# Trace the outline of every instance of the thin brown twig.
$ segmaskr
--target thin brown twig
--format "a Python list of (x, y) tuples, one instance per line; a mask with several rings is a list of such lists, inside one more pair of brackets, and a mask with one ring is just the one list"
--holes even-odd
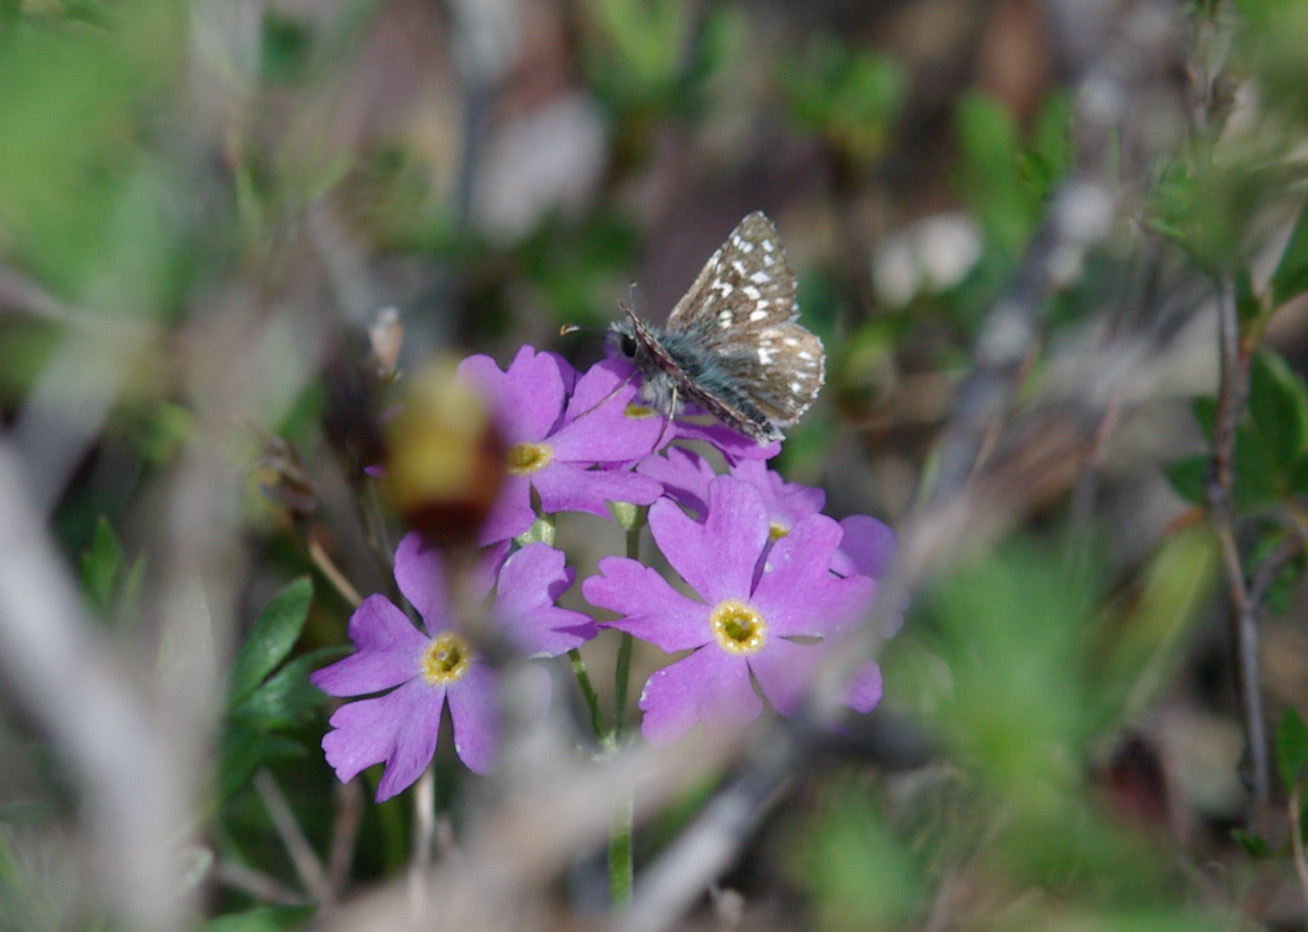
[(1257, 831), (1270, 798), (1269, 752), (1263, 721), (1258, 655), (1258, 601), (1251, 597), (1236, 538), (1233, 499), (1234, 476), (1233, 467), (1236, 426), (1243, 413), (1248, 392), (1249, 360), (1248, 349), (1240, 342), (1234, 284), (1228, 276), (1218, 282), (1218, 324), (1220, 376), (1214, 425), (1212, 466), (1206, 490), (1212, 523), (1220, 546), (1232, 609), (1229, 625), (1233, 672), (1245, 730), (1254, 804), (1249, 820), (1250, 829)]
[(125, 336), (138, 340), (148, 338), (153, 331), (149, 320), (123, 314), (100, 312), (72, 304), (57, 297), (33, 280), (6, 266), (0, 266), (0, 313), (20, 314), (36, 320), (68, 326), (103, 335)]
[(413, 796), (413, 855), (409, 870), (411, 905), (415, 916), (424, 913), (427, 902), (427, 881), (436, 834), (435, 795), (435, 771), (433, 763), (425, 769), (415, 785)]
[(1298, 780), (1291, 790), (1287, 804), (1287, 811), (1292, 848), (1292, 859), (1301, 890), (1305, 900), (1305, 905), (1308, 906), (1308, 854), (1306, 854), (1301, 824), (1303, 780)]
[(1257, 605), (1262, 605), (1270, 588), (1286, 565), (1304, 550), (1305, 540), (1301, 533), (1285, 538), (1258, 566), (1249, 585), (1249, 597)]
[(220, 861), (215, 868), (215, 878), (218, 882), (244, 893), (261, 902), (277, 905), (290, 906), (307, 905), (310, 901), (305, 895), (284, 885), (262, 872), (247, 866), (227, 861)]
[(353, 860), (354, 849), (363, 813), (363, 794), (359, 781), (349, 781), (348, 783), (338, 784), (335, 791), (336, 809), (330, 850), (327, 865), (328, 883), (333, 891), (339, 891), (345, 886)]
[(266, 770), (260, 770), (254, 777), (254, 786), (272, 820), (273, 824), (287, 851), (302, 885), (312, 898), (320, 903), (330, 905), (334, 899), (334, 894), (321, 861), (304, 835), (288, 802), (272, 775)]
[(308, 552), (314, 564), (352, 607), (356, 608), (363, 602), (360, 594), (339, 569), (318, 540), (310, 537), (308, 541)]

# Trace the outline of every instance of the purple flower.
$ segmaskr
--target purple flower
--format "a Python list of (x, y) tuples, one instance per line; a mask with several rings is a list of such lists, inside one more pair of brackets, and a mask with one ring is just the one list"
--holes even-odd
[[(867, 577), (837, 578), (828, 569), (842, 533), (835, 521), (817, 514), (802, 519), (763, 558), (772, 527), (762, 494), (749, 483), (723, 475), (707, 484), (705, 520), (699, 524), (666, 499), (650, 509), (649, 525), (657, 545), (699, 599), (680, 594), (656, 572), (631, 559), (612, 557), (599, 561), (600, 574), (583, 581), (583, 594), (591, 603), (622, 615), (609, 624), (670, 652), (691, 649), (691, 654), (650, 676), (640, 698), (644, 734), (653, 744), (670, 744), (698, 721), (713, 729), (743, 726), (758, 716), (763, 706), (750, 681), (756, 679), (769, 702), (784, 715), (794, 710), (801, 699), (809, 672), (822, 653), (812, 641), (844, 634), (870, 602), (876, 583)], [(880, 696), (880, 675), (867, 674), (847, 699), (854, 708), (869, 710)]]
[(534, 489), (543, 512), (582, 511), (607, 517), (605, 502), (614, 500), (643, 505), (653, 502), (662, 492), (657, 483), (623, 469), (591, 467), (621, 465), (649, 455), (663, 430), (657, 419), (626, 416), (625, 409), (637, 390), (611, 364), (601, 363), (576, 379), (571, 399), (567, 399), (570, 366), (557, 357), (523, 345), (505, 373), (488, 357), (480, 354), (463, 360), (458, 373), (481, 391), (491, 407), (508, 450), (508, 474), (498, 500), (480, 534), (483, 545), (506, 540), (526, 531), (535, 519), (531, 496)]
[[(744, 460), (731, 467), (730, 475), (747, 482), (761, 493), (769, 517), (772, 537), (775, 541), (788, 534), (793, 527), (808, 517), (820, 513), (825, 503), (825, 492), (821, 489), (788, 482), (757, 460)], [(844, 532), (830, 568), (841, 576), (863, 575), (878, 579), (887, 570), (895, 550), (895, 532), (878, 520), (864, 514), (844, 518), (839, 524)], [(670, 498), (699, 515), (705, 514), (707, 490), (716, 474), (706, 460), (689, 451), (671, 447), (664, 456), (650, 456), (638, 465), (637, 472), (659, 481)]]
[[(486, 773), (494, 765), (498, 727), (495, 673), (456, 629), (446, 595), (442, 565), (435, 550), (425, 546), (418, 533), (410, 533), (400, 542), (395, 555), (395, 579), (402, 593), (422, 618), (423, 630), (416, 629), (403, 612), (381, 594), (368, 597), (350, 618), (349, 633), (357, 653), (313, 673), (311, 683), (332, 696), (358, 696), (390, 690), (387, 694), (343, 704), (331, 717), (322, 745), (327, 760), (343, 783), (374, 763), (386, 763), (376, 796), (378, 803), (402, 791), (422, 773), (434, 755), (443, 707), (449, 702), (456, 753), (473, 772)], [(554, 599), (572, 583), (573, 574), (563, 566), (563, 554), (543, 544), (534, 544), (511, 555), (501, 568), (493, 613), (511, 641), (523, 651), (548, 655), (561, 653), (594, 635), (594, 625), (587, 616), (555, 607)]]
[(598, 631), (595, 622), (588, 615), (556, 606), (557, 599), (570, 588), (575, 578), (575, 571), (565, 566), (565, 554), (544, 543), (531, 543), (512, 554), (499, 571), (493, 613), (500, 630), (519, 650), (530, 656), (558, 656), (594, 637)]

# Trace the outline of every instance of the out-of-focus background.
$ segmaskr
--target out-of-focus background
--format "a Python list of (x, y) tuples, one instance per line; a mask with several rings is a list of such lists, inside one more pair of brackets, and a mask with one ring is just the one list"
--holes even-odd
[[(607, 821), (539, 774), (561, 809), (471, 777), (441, 748), (432, 825), (422, 826), (409, 796), (373, 806), (376, 774), (339, 788), (318, 749), (328, 707), (303, 678), (344, 646), (352, 595), (389, 590), (383, 548), (406, 529), (363, 474), (409, 373), (477, 351), (506, 363), (523, 342), (589, 361), (622, 300), (659, 322), (740, 217), (763, 209), (777, 225), (798, 279), (802, 320), (827, 346), (827, 387), (772, 465), (793, 481), (824, 487), (830, 515), (873, 514), (900, 531), (905, 626), (876, 650), (887, 681), (883, 706), (777, 785), (706, 863), (681, 850), (730, 778), (762, 766), (756, 749), (662, 781), (639, 818), (634, 929), (1303, 928), (1308, 866), (1297, 838), (1308, 731), (1290, 710), (1308, 708), (1308, 643), (1299, 591), (1308, 485), (1308, 395), (1303, 386), (1308, 239), (1300, 217), (1308, 123), (1308, 5), (1298, 0), (917, 0), (723, 3), (664, 0), (0, 0), (0, 930), (173, 928), (609, 928), (602, 854)], [(308, 617), (296, 646), (272, 651), (258, 708), (231, 695), (230, 665), (276, 612)], [(584, 575), (622, 536), (597, 524), (560, 530)], [(684, 902), (651, 881), (656, 875), (691, 890)], [(410, 914), (405, 891), (426, 890), (425, 909)], [(436, 854), (412, 854), (413, 838), (436, 838)]]

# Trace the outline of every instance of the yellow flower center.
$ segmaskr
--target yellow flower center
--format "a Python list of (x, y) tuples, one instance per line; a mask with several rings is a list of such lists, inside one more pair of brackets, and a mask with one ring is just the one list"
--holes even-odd
[(625, 407), (624, 412), (624, 416), (630, 419), (647, 419), (659, 413), (651, 406), (630, 402)]
[(457, 681), (466, 673), (473, 655), (470, 645), (462, 638), (452, 633), (446, 632), (437, 636), (423, 653), (421, 663), (422, 676), (430, 685), (448, 685)]
[(509, 449), (507, 457), (507, 471), (512, 475), (522, 475), (541, 470), (552, 461), (553, 451), (550, 445), (524, 442), (516, 444)]
[(710, 625), (720, 646), (729, 653), (743, 655), (756, 653), (766, 645), (766, 626), (762, 614), (744, 602), (733, 600), (725, 600), (717, 605), (710, 614)]
[(775, 542), (788, 535), (790, 529), (774, 521), (770, 524), (769, 536), (771, 541)]

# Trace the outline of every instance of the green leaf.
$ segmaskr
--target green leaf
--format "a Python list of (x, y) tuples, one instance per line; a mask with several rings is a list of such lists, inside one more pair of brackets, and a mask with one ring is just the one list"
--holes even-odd
[(251, 694), (269, 673), (286, 657), (298, 637), (308, 612), (312, 598), (312, 581), (307, 577), (302, 577), (287, 585), (274, 596), (258, 619), (234, 661), (230, 682), (229, 702), (234, 705)]
[[(1264, 592), (1262, 606), (1267, 613), (1273, 615), (1284, 615), (1292, 607), (1305, 567), (1304, 553), (1300, 553), (1281, 566)], [(1280, 528), (1273, 528), (1261, 533), (1250, 548), (1246, 566), (1262, 567), (1275, 551), (1286, 542), (1287, 532)]]
[(91, 545), (81, 558), (81, 575), (84, 589), (93, 607), (101, 613), (107, 613), (111, 606), (115, 584), (125, 561), (125, 553), (106, 517), (102, 516), (97, 520), (93, 533)]
[(309, 674), (323, 664), (324, 660), (337, 658), (349, 652), (347, 648), (333, 647), (310, 652), (293, 660), (233, 707), (230, 714), (232, 721), (257, 729), (268, 730), (292, 725), (298, 720), (318, 708), (327, 697), (309, 682)]
[(963, 168), (958, 189), (968, 200), (986, 234), (988, 241), (1004, 255), (1012, 256), (1018, 253), (1032, 229), (1038, 204), (1038, 196), (1023, 178), (1019, 163), (1020, 139), (1018, 124), (1009, 109), (997, 99), (975, 92), (964, 96), (958, 104), (955, 120), (956, 137), (963, 154)]
[(1290, 470), (1288, 492), (1292, 495), (1300, 495), (1308, 492), (1308, 455), (1299, 459)]
[(1232, 840), (1236, 842), (1249, 856), (1259, 860), (1271, 857), (1272, 853), (1266, 841), (1260, 836), (1245, 832), (1239, 829), (1233, 829), (1231, 833)]
[(1165, 467), (1164, 474), (1175, 492), (1183, 499), (1192, 504), (1203, 507), (1207, 505), (1206, 488), (1208, 471), (1211, 457), (1205, 454), (1197, 454), (1174, 461)]
[(1292, 298), (1308, 289), (1308, 205), (1305, 205), (1296, 222), (1290, 238), (1271, 279), (1270, 290), (1273, 307), (1279, 307)]
[(1282, 714), (1276, 736), (1276, 751), (1278, 767), (1283, 784), (1289, 791), (1308, 775), (1308, 728), (1299, 714), (1293, 707), (1287, 707)]
[(1255, 426), (1264, 439), (1278, 466), (1286, 472), (1295, 464), (1302, 453), (1308, 440), (1308, 392), (1303, 383), (1279, 355), (1269, 351), (1262, 351), (1253, 356), (1250, 372), (1249, 408)]
[(219, 795), (222, 800), (230, 799), (252, 776), (258, 768), (274, 760), (302, 757), (307, 753), (303, 744), (296, 740), (278, 735), (265, 733), (238, 723), (231, 723), (224, 733), (219, 749)]
[(1233, 502), (1235, 509), (1240, 512), (1253, 511), (1277, 501), (1285, 495), (1290, 480), (1286, 470), (1280, 468), (1271, 439), (1251, 426), (1237, 427), (1232, 467), (1234, 476)]
[(313, 917), (317, 910), (317, 905), (309, 904), (300, 906), (268, 906), (258, 907), (239, 913), (218, 917), (207, 922), (202, 928), (207, 932), (285, 932), (303, 927)]
[(120, 623), (133, 621), (137, 618), (140, 595), (145, 576), (146, 560), (139, 555), (126, 571), (118, 588), (114, 608), (116, 620)]

